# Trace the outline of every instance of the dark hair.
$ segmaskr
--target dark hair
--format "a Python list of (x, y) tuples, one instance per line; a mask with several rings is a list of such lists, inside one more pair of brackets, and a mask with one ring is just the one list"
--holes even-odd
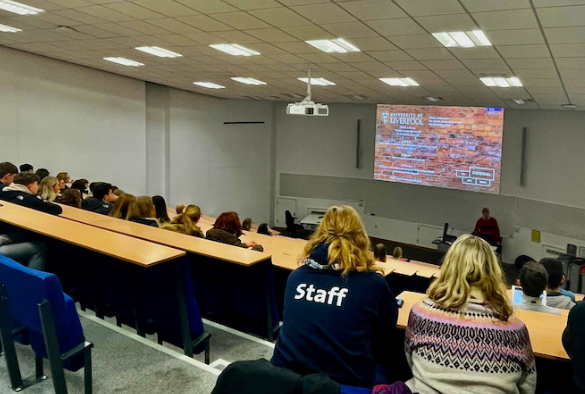
[(152, 201), (154, 205), (156, 212), (156, 218), (160, 220), (161, 223), (170, 222), (170, 219), (168, 215), (167, 208), (165, 200), (162, 196), (157, 195), (152, 197)]
[(86, 192), (86, 185), (87, 181), (83, 179), (78, 180), (74, 181), (71, 187), (73, 189), (77, 189), (82, 194)]
[(112, 189), (112, 185), (108, 183), (99, 182), (94, 185), (93, 192), (93, 197), (94, 197), (102, 201), (104, 197), (109, 194)]
[(482, 209), (482, 214), (485, 213), (490, 213), (489, 208), (486, 207)]
[(531, 261), (535, 261), (535, 259), (534, 259), (529, 256), (525, 255), (521, 255), (517, 257), (514, 262), (514, 265), (517, 271), (520, 271), (527, 262)]
[(386, 249), (384, 244), (383, 243), (379, 243), (375, 246), (374, 251), (374, 256), (377, 261), (381, 261), (386, 262)]
[(40, 181), (39, 177), (35, 174), (33, 174), (26, 172), (22, 172), (24, 173), (18, 173), (14, 178), (13, 182), (16, 184), (27, 186), (35, 182), (39, 182)]
[(33, 170), (33, 166), (30, 164), (23, 164), (19, 166), (20, 172), (28, 172), (32, 170)]
[(563, 280), (564, 272), (562, 263), (558, 260), (553, 258), (544, 258), (540, 260), (540, 262), (546, 270), (548, 275), (548, 289), (554, 289), (559, 288)]
[(239, 237), (242, 235), (242, 227), (237, 213), (232, 211), (233, 212), (225, 212), (220, 215), (216, 220), (214, 224), (214, 229), (220, 229), (226, 231)]
[(18, 174), (19, 172), (17, 167), (13, 164), (9, 162), (4, 162), (0, 163), (0, 178), (5, 178), (3, 177), (9, 174)]
[(520, 273), (519, 277), (524, 294), (533, 297), (539, 297), (546, 287), (548, 280), (548, 275), (546, 270), (543, 265), (534, 261), (530, 261), (525, 264)]
[(43, 168), (38, 168), (35, 173), (39, 178), (41, 180), (50, 175), (50, 173), (47, 169)]
[(242, 222), (242, 229), (248, 231), (250, 231), (252, 224), (252, 219), (250, 218), (245, 218)]
[(73, 188), (69, 188), (71, 189), (66, 189), (62, 191), (61, 196), (57, 197), (56, 202), (66, 205), (78, 208), (81, 208), (82, 198), (80, 190)]
[(272, 235), (269, 230), (268, 225), (267, 223), (263, 223), (258, 226), (258, 228), (257, 233), (260, 234), (268, 235)]

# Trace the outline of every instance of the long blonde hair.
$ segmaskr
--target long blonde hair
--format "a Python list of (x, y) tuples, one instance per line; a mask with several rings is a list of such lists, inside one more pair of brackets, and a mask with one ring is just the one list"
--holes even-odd
[(197, 225), (197, 223), (201, 216), (201, 212), (200, 208), (196, 205), (188, 205), (182, 212), (182, 213), (178, 215), (169, 223), (163, 223), (161, 227), (164, 229), (180, 233), (189, 235), (198, 236), (204, 239), (204, 236), (201, 230)]
[(108, 215), (109, 216), (125, 220), (128, 220), (132, 212), (133, 206), (136, 202), (136, 196), (129, 194), (124, 194), (118, 198), (114, 203), (113, 207)]
[(352, 206), (342, 205), (344, 206), (333, 206), (329, 208), (317, 230), (313, 233), (305, 247), (302, 259), (309, 257), (314, 249), (321, 244), (329, 244), (328, 253), (328, 265), (331, 266), (338, 264), (341, 269), (343, 275), (347, 275), (351, 271), (375, 271), (373, 255), (370, 251), (371, 246), (370, 241), (360, 217)]
[(470, 235), (463, 235), (456, 240), (448, 251), (442, 264), (439, 278), (434, 281), (429, 288), (428, 297), (441, 307), (446, 309), (451, 308), (459, 308), (468, 302), (472, 287), (480, 290), (499, 320), (506, 321), (513, 313), (513, 309), (507, 297), (503, 271), (494, 252), (486, 241), (478, 237)]
[(57, 185), (58, 181), (57, 177), (50, 176), (46, 176), (40, 183), (40, 195), (42, 199), (52, 202), (56, 199), (57, 195), (53, 188), (53, 187)]

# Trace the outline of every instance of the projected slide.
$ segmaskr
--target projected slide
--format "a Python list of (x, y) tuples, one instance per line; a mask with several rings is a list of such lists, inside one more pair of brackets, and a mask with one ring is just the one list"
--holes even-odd
[(375, 156), (374, 179), (498, 194), (499, 193), (504, 110), (500, 108), (447, 107), (431, 106), (382, 105), (378, 105)]

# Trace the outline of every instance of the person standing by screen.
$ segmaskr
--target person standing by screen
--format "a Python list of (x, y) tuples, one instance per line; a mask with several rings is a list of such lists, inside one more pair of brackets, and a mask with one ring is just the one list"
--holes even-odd
[(488, 208), (482, 208), (482, 217), (477, 220), (473, 233), (480, 236), (484, 235), (492, 238), (487, 240), (488, 242), (498, 247), (498, 252), (500, 252), (501, 246), (501, 239), (500, 232), (497, 220), (490, 216), (490, 212)]

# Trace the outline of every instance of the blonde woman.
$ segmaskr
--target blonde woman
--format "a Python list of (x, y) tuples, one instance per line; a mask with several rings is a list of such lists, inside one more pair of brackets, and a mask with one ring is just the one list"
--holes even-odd
[[(284, 320), (271, 362), (276, 366), (287, 368), (302, 374), (317, 372), (323, 373), (341, 384), (372, 388), (375, 376), (375, 364), (372, 349), (388, 349), (397, 319), (397, 308), (396, 301), (383, 276), (375, 272), (373, 256), (370, 250), (370, 242), (360, 217), (351, 206), (333, 206), (328, 210), (319, 226), (305, 247), (301, 261), (302, 266), (291, 273), (286, 286), (284, 306)], [(379, 340), (374, 345), (374, 332), (385, 334), (375, 337)]]
[(188, 235), (195, 236), (201, 238), (205, 238), (204, 234), (197, 224), (201, 216), (201, 209), (196, 205), (187, 205), (183, 212), (178, 215), (169, 223), (164, 223), (160, 226), (164, 229)]
[(534, 393), (536, 388), (536, 376), (535, 361), (528, 332), (524, 324), (514, 316), (512, 306), (508, 300), (502, 270), (495, 254), (488, 243), (479, 237), (464, 234), (452, 245), (445, 257), (439, 278), (432, 283), (428, 291), (428, 298), (412, 307), (406, 332), (406, 355), (414, 377), (406, 383), (412, 391), (423, 394), (448, 393)]
[(39, 187), (39, 194), (42, 199), (50, 202), (54, 202), (57, 197), (60, 190), (60, 186), (59, 182), (57, 178), (52, 176), (47, 176), (40, 182)]
[(129, 194), (123, 194), (114, 202), (113, 207), (109, 213), (108, 216), (125, 220), (128, 220), (132, 212), (133, 207), (136, 202), (136, 196)]
[(151, 197), (147, 196), (138, 196), (135, 201), (129, 208), (127, 220), (146, 225), (153, 227), (160, 227), (155, 219), (156, 215), (156, 210)]

